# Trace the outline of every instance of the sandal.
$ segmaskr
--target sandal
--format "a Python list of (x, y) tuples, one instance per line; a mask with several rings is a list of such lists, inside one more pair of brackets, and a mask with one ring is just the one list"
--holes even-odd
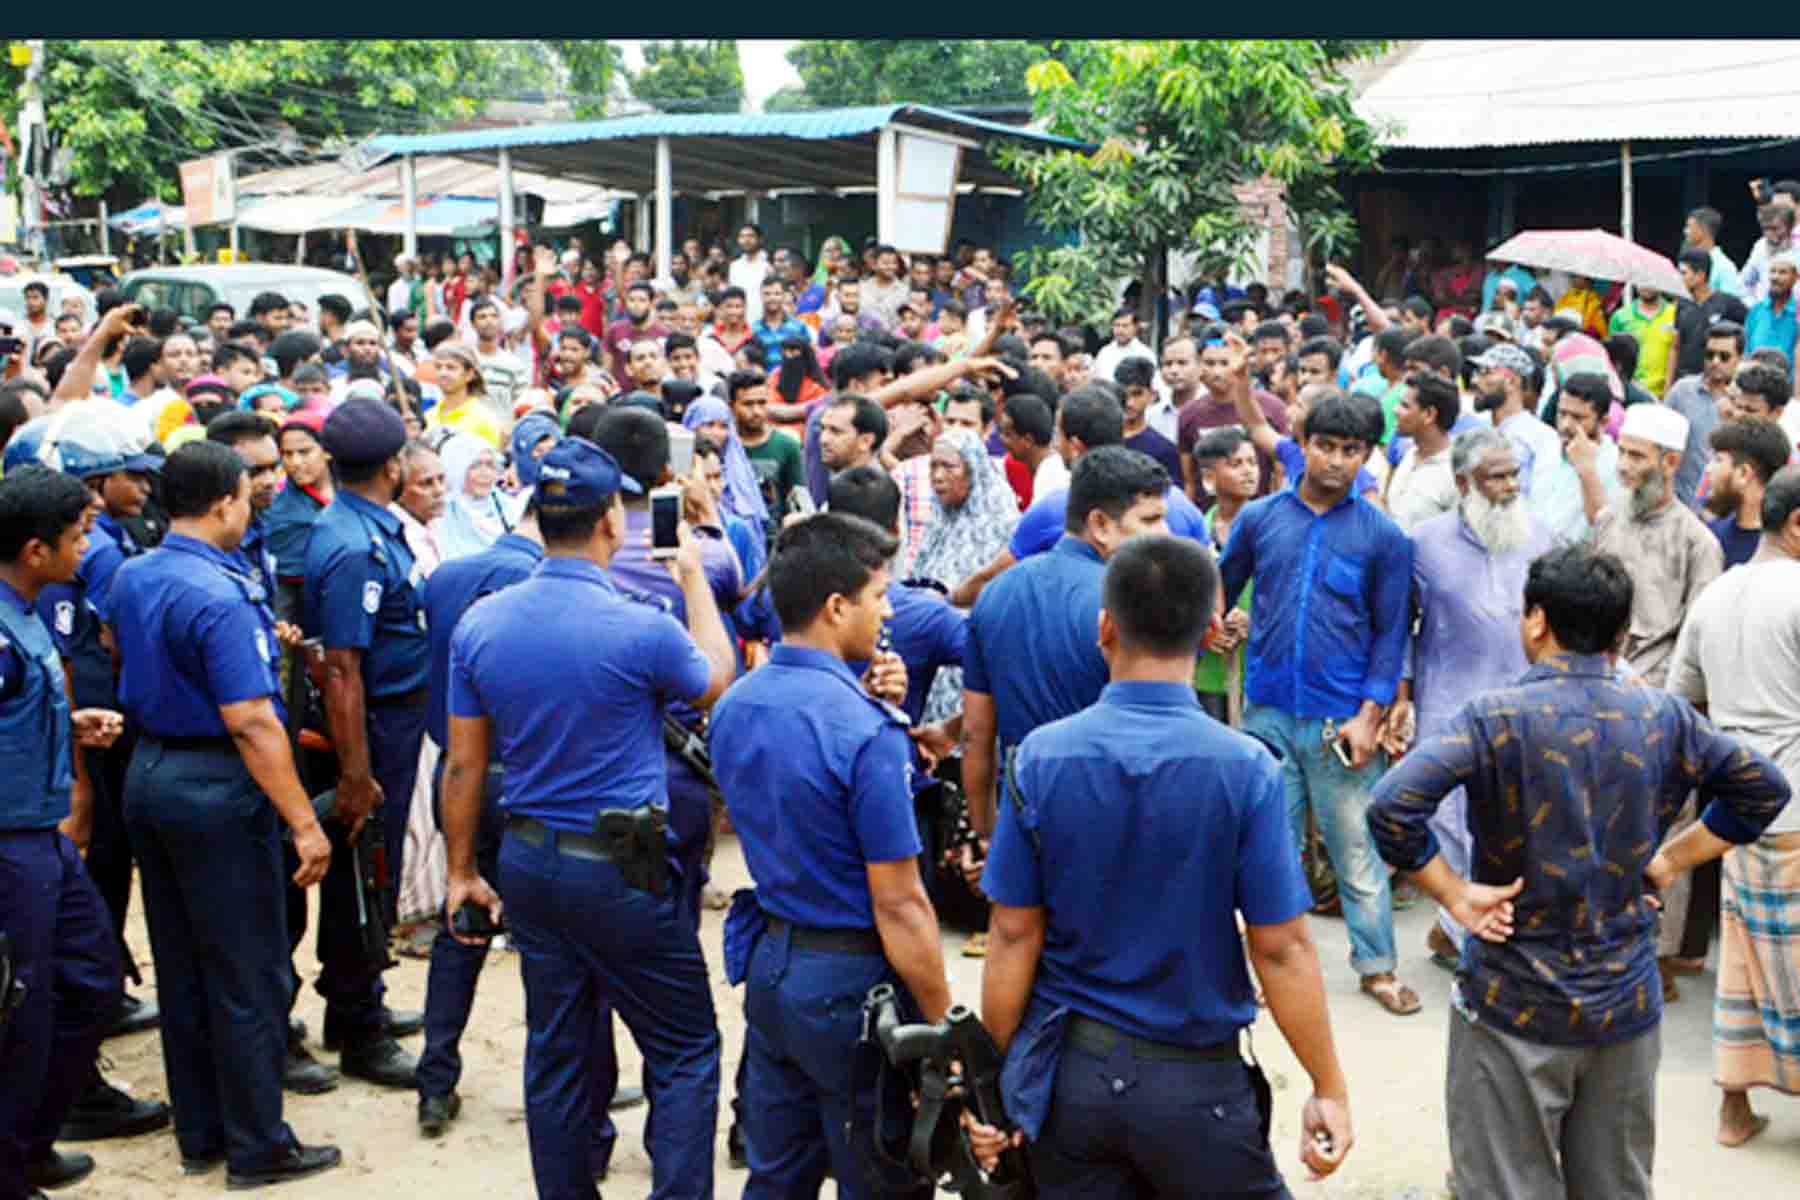
[(1460, 954), (1453, 941), (1437, 924), (1433, 924), (1428, 934), (1426, 943), (1432, 964), (1453, 974), (1458, 970), (1460, 963)]
[(987, 950), (988, 935), (986, 931), (979, 931), (970, 935), (962, 949), (962, 956), (969, 958), (984, 958)]
[(428, 920), (409, 924), (394, 931), (394, 952), (404, 957), (428, 961), (431, 956), (431, 948), (439, 931), (437, 923)]
[(1360, 984), (1362, 992), (1374, 998), (1390, 1013), (1396, 1015), (1410, 1015), (1421, 1010), (1422, 1004), (1416, 993), (1390, 973), (1384, 976), (1376, 975), (1363, 977)]

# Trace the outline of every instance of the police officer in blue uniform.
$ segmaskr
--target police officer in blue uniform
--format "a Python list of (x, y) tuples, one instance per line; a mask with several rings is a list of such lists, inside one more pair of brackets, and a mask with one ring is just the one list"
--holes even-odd
[(742, 1117), (751, 1176), (743, 1195), (748, 1198), (817, 1196), (829, 1165), (845, 1198), (870, 1196), (863, 1146), (852, 1146), (848, 1128), (873, 1129), (874, 1092), (852, 1092), (849, 1064), (860, 1033), (863, 998), (875, 984), (892, 981), (927, 1020), (941, 1019), (950, 1004), (938, 929), (916, 862), (921, 849), (912, 804), (911, 750), (902, 713), (867, 694), (847, 660), (874, 658), (884, 622), (890, 618), (888, 566), (897, 539), (865, 520), (833, 511), (784, 529), (768, 567), (768, 585), (784, 632), (768, 663), (734, 685), (717, 707), (709, 732), (713, 761), (756, 888), (739, 894), (727, 923), (727, 979), (747, 983), (748, 1038)]
[(199, 1174), (227, 1162), (229, 1187), (242, 1188), (304, 1177), (337, 1165), (341, 1156), (334, 1146), (302, 1146), (282, 1118), (282, 1070), (289, 983), (283, 936), (286, 919), (280, 820), (291, 832), (301, 865), (294, 882), (306, 887), (324, 876), (330, 848), (296, 772), (278, 701), (278, 645), (267, 592), (235, 553), (250, 519), (249, 479), (236, 452), (202, 440), (183, 446), (165, 464), (164, 487), (172, 528), (156, 551), (121, 566), (113, 586), (114, 625), (123, 664), (120, 700), (143, 730), (127, 778), (127, 824), (138, 859), (163, 1008), (163, 1051), (185, 1171)]
[[(378, 401), (354, 396), (332, 411), (320, 436), (333, 461), (335, 496), (314, 522), (306, 550), (303, 607), (305, 632), (322, 640), (326, 658), (325, 707), (340, 768), (334, 821), (356, 838), (366, 820), (377, 819), (386, 850), (390, 897), (403, 870), (402, 847), (425, 727), (430, 648), (420, 594), (421, 576), (398, 519), (389, 509), (404, 483), (405, 424), (394, 409)], [(379, 972), (368, 977), (321, 978), (318, 986), (327, 998), (326, 1047), (342, 1046), (342, 1073), (396, 1088), (413, 1088), (416, 1062), (394, 1041), (394, 1032), (415, 1032), (423, 1022), (418, 1013), (396, 1014), (384, 1009)]]
[(90, 495), (79, 482), (40, 465), (11, 465), (0, 483), (0, 773), (8, 782), (0, 794), (0, 929), (10, 938), (14, 972), (26, 987), (22, 1003), (0, 1031), (0, 1063), (4, 1063), (5, 1085), (0, 1087), (0, 1198), (42, 1198), (37, 1188), (70, 1184), (94, 1169), (91, 1156), (57, 1153), (52, 1144), (71, 1106), (89, 1080), (100, 1040), (116, 1016), (121, 988), (120, 952), (103, 903), (74, 844), (60, 827), (72, 817), (84, 818), (92, 800), (85, 774), (73, 770), (72, 739), (95, 745), (111, 742), (123, 728), (117, 714), (87, 709), (72, 719), (60, 657), (33, 604), (47, 585), (72, 579), (87, 548)]
[(537, 1190), (544, 1200), (596, 1198), (589, 1156), (593, 1109), (592, 1054), (603, 999), (611, 1001), (644, 1052), (655, 1198), (710, 1198), (719, 1082), (719, 1040), (705, 964), (668, 850), (661, 709), (670, 699), (708, 708), (732, 678), (733, 655), (694, 540), (685, 531), (671, 569), (682, 584), (688, 625), (621, 592), (605, 568), (628, 536), (619, 494), (639, 487), (605, 451), (573, 436), (545, 455), (535, 496), (547, 556), (530, 578), (475, 603), (451, 634), (448, 761), (443, 789), (451, 913), (472, 902), (501, 919), (500, 898), (475, 869), (476, 833), (487, 766), (496, 753), (503, 766), (506, 825), (497, 867), (508, 927), (520, 954), (530, 1028), (525, 1067), (526, 1112)]
[(272, 610), (277, 592), (276, 556), (269, 542), (269, 511), (279, 494), (283, 477), (280, 456), (275, 440), (277, 425), (261, 413), (237, 411), (220, 414), (207, 423), (207, 439), (235, 450), (243, 462), (250, 481), (251, 520), (237, 551), (244, 564), (263, 585)]
[[(1209, 552), (1186, 538), (1147, 535), (1124, 542), (1106, 566), (1099, 638), (1111, 679), (1095, 705), (1027, 735), (1010, 770), (982, 885), (995, 904), (983, 983), (983, 1019), (1007, 1057), (1001, 1080), (1007, 1111), (1026, 1136), (1039, 1197), (1288, 1196), (1268, 1141), (1268, 1096), (1238, 1052), (1238, 1035), (1257, 1015), (1236, 915), (1248, 924), (1248, 950), (1274, 1017), (1315, 1086), (1303, 1112), (1302, 1157), (1315, 1179), (1336, 1170), (1351, 1142), (1347, 1092), (1333, 1047), (1317, 953), (1305, 923), (1311, 900), (1288, 832), (1280, 768), (1267, 748), (1205, 716), (1192, 687), (1194, 660), (1216, 618), (1219, 577)], [(991, 1156), (996, 1131), (982, 1128), (980, 1144)]]

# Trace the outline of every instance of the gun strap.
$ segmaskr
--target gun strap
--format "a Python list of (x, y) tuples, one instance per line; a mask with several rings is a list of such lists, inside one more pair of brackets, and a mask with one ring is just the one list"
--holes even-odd
[(1004, 770), (1005, 783), (1010, 801), (1014, 807), (1021, 829), (1029, 839), (1035, 857), (1041, 866), (1042, 860), (1042, 846), (1039, 831), (1025, 821), (1026, 808), (1016, 779), (1016, 766), (1019, 747), (1015, 746), (1008, 749)]
[(847, 1120), (848, 1142), (852, 1148), (863, 1147), (867, 1155), (864, 1167), (872, 1189), (877, 1193), (895, 1186), (897, 1180), (912, 1180), (913, 1172), (908, 1162), (894, 1155), (883, 1139), (882, 1132), (887, 1126), (887, 1107), (893, 1068), (883, 1051), (875, 1031), (876, 1011), (865, 1003), (863, 1033), (852, 1054), (851, 1091), (853, 1097), (867, 1087), (874, 1095), (874, 1103), (871, 1116), (863, 1119), (861, 1107), (852, 1103)]
[(922, 1070), (918, 1104), (909, 1141), (908, 1160), (914, 1172), (922, 1179), (933, 1180), (939, 1177), (938, 1163), (934, 1162), (934, 1151), (938, 1142), (939, 1122), (947, 1118), (957, 1120), (955, 1112), (947, 1112), (948, 1080), (943, 1070), (928, 1061)]

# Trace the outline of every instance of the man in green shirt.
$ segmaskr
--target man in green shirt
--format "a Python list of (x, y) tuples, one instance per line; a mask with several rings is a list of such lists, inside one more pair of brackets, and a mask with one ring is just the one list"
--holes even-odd
[[(1239, 427), (1231, 426), (1207, 433), (1194, 448), (1195, 463), (1217, 503), (1203, 516), (1215, 553), (1223, 553), (1233, 523), (1242, 508), (1257, 496), (1259, 474), (1256, 447)], [(1197, 659), (1194, 684), (1203, 708), (1218, 721), (1235, 726), (1241, 703), (1243, 645), (1247, 637), (1251, 590), (1255, 584), (1249, 583), (1234, 601), (1227, 597), (1223, 631)]]
[(1380, 402), (1384, 417), (1383, 445), (1390, 443), (1395, 433), (1396, 409), (1406, 390), (1404, 382), (1406, 348), (1415, 336), (1401, 328), (1391, 327), (1376, 335), (1374, 355), (1375, 371), (1364, 374), (1351, 388), (1351, 394), (1371, 396)]
[(1654, 396), (1661, 397), (1674, 376), (1677, 348), (1675, 319), (1677, 310), (1673, 302), (1653, 289), (1638, 286), (1632, 303), (1621, 305), (1611, 318), (1609, 332), (1613, 334), (1628, 334), (1637, 341), (1639, 349), (1635, 380)]
[(762, 485), (771, 520), (777, 527), (787, 512), (789, 498), (795, 489), (805, 486), (803, 451), (798, 439), (772, 426), (768, 419), (769, 390), (766, 373), (756, 369), (739, 369), (727, 376), (727, 390), (739, 437)]

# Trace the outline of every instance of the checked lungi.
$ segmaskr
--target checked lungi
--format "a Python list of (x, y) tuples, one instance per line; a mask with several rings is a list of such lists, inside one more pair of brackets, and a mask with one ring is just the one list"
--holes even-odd
[(1728, 1092), (1766, 1086), (1790, 1094), (1800, 1094), (1800, 832), (1762, 837), (1757, 843), (1732, 848), (1724, 857), (1721, 908), (1721, 955), (1714, 1009), (1715, 1081)]

